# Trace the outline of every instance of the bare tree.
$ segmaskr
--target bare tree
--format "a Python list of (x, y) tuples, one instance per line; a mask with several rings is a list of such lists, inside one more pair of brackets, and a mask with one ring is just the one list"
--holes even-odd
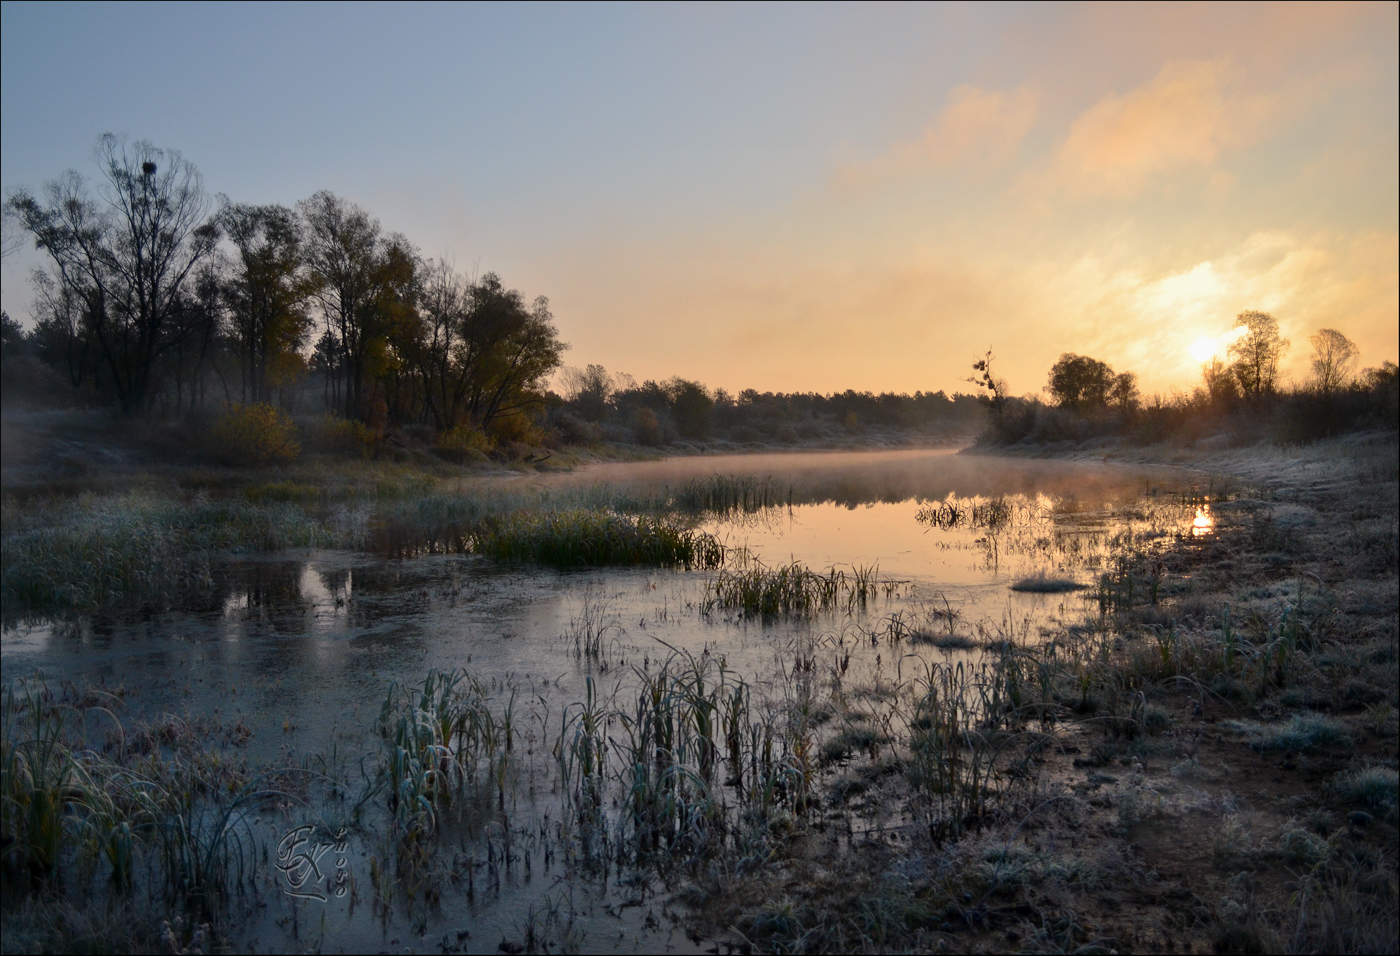
[(1356, 346), (1344, 334), (1334, 329), (1324, 328), (1309, 338), (1315, 354), (1311, 363), (1314, 376), (1314, 386), (1320, 394), (1329, 395), (1346, 386), (1350, 380), (1358, 354)]
[(1245, 326), (1246, 333), (1229, 346), (1229, 355), (1234, 360), (1232, 369), (1244, 396), (1260, 396), (1272, 394), (1276, 385), (1278, 361), (1290, 343), (1280, 335), (1277, 321), (1271, 314), (1255, 311), (1247, 311), (1237, 315), (1237, 326)]
[(609, 397), (617, 390), (612, 377), (603, 365), (592, 363), (581, 369), (574, 367), (565, 368), (562, 375), (566, 398), (586, 420), (597, 422), (601, 420), (605, 414)]
[(176, 151), (160, 149), (143, 140), (129, 145), (110, 133), (99, 139), (98, 155), (103, 177), (97, 198), (90, 196), (82, 178), (73, 170), (46, 187), (44, 202), (21, 189), (7, 203), (54, 265), (59, 285), (81, 302), (83, 328), (93, 338), (123, 412), (130, 414), (146, 409), (152, 395), (157, 358), (177, 344), (173, 330), (183, 306), (182, 295), (197, 266), (213, 254), (218, 229), (207, 220), (208, 202), (198, 171)]
[(992, 370), (993, 353), (989, 347), (983, 358), (973, 363), (973, 369), (977, 374), (967, 378), (967, 382), (987, 390), (993, 412), (999, 415), (1004, 407), (1007, 398), (1008, 386), (1005, 380), (995, 376)]

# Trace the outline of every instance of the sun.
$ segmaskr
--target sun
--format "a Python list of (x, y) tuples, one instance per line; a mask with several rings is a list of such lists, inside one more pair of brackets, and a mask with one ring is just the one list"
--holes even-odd
[(1212, 336), (1200, 336), (1190, 344), (1189, 351), (1193, 360), (1203, 365), (1218, 353), (1219, 344), (1217, 338)]

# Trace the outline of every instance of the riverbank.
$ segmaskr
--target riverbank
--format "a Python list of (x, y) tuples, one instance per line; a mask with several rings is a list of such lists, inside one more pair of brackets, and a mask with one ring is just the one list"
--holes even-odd
[[(1191, 467), (1243, 490), (1201, 505), (1209, 523), (1137, 569), (1130, 553), (1105, 577), (1098, 620), (1070, 622), (1041, 638), (1039, 687), (1026, 692), (1026, 735), (1003, 750), (1010, 775), (991, 806), (952, 839), (898, 813), (854, 838), (833, 820), (826, 830), (793, 842), (780, 862), (729, 887), (696, 887), (701, 926), (714, 933), (732, 925), (735, 948), (768, 951), (1005, 951), (1387, 952), (1397, 937), (1397, 744), (1400, 740), (1400, 669), (1397, 665), (1397, 447), (1392, 432), (1345, 436), (1308, 446), (1194, 450), (1113, 446), (1011, 452)], [(854, 808), (899, 804), (902, 776), (891, 775), (857, 797)], [(1130, 586), (1139, 571), (1154, 579), (1150, 597)]]
[(432, 433), (401, 429), (357, 445), (322, 420), (303, 420), (294, 432), (302, 452), (292, 461), (254, 465), (229, 464), (210, 443), (207, 430), (194, 423), (151, 423), (123, 419), (109, 411), (89, 409), (34, 410), (20, 407), (0, 413), (0, 489), (13, 497), (107, 491), (164, 485), (213, 491), (275, 481), (323, 485), (333, 490), (378, 485), (444, 481), (509, 474), (528, 475), (572, 470), (589, 464), (657, 460), (673, 457), (830, 451), (957, 448), (970, 443), (970, 436), (956, 439), (887, 430), (803, 437), (789, 441), (736, 442), (720, 439), (649, 445), (603, 442), (541, 446), (515, 444), (487, 451), (444, 448), (434, 442)]

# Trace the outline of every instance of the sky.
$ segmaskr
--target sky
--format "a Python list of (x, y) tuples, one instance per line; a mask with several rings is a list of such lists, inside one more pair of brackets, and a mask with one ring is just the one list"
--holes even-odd
[[(1040, 393), (1060, 353), (1086, 354), (1137, 376), (1146, 395), (1190, 391), (1208, 355), (1224, 355), (1239, 312), (1269, 311), (1291, 344), (1281, 365), (1285, 380), (1307, 377), (1310, 334), (1333, 327), (1357, 343), (1363, 366), (1396, 360), (1400, 326), (1400, 136), (1398, 4), (1221, 4), (725, 5), (27, 4), (0, 5), (0, 190), (37, 189), (70, 168), (96, 180), (95, 143), (104, 131), (178, 150), (201, 171), (207, 190), (236, 202), (292, 204), (324, 188), (360, 205), (428, 257), (446, 259), (471, 276), (493, 271), (528, 297), (548, 295), (570, 366), (597, 363), (640, 380), (683, 376), (717, 388), (795, 391), (970, 391), (971, 363), (989, 349), (1012, 394)], [(28, 275), (42, 260), (29, 244), (4, 259), (0, 285), (4, 309), (28, 325), (33, 297)]]

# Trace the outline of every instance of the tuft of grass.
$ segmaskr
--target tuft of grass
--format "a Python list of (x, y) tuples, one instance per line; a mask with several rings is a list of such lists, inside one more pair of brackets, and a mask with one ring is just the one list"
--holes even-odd
[(1326, 860), (1331, 849), (1327, 840), (1303, 826), (1298, 825), (1295, 821), (1289, 821), (1280, 834), (1278, 842), (1278, 849), (1285, 859), (1293, 863), (1311, 867)]
[(746, 616), (770, 619), (781, 617), (800, 617), (840, 608), (849, 612), (864, 607), (876, 590), (876, 568), (853, 566), (850, 574), (833, 567), (822, 575), (797, 562), (771, 569), (755, 560), (746, 568), (736, 570), (724, 569), (708, 583), (705, 610), (717, 608), (738, 611)]
[(643, 566), (710, 569), (723, 564), (724, 548), (713, 536), (670, 519), (619, 514), (603, 510), (575, 509), (553, 512), (517, 512), (504, 517), (487, 519), (475, 535), (475, 550), (499, 560), (537, 563), (560, 567)]
[(610, 610), (608, 599), (600, 588), (590, 586), (584, 593), (578, 615), (572, 615), (564, 638), (573, 644), (575, 656), (594, 662), (601, 662), (606, 666), (604, 655), (609, 633), (621, 635), (622, 627)]
[(873, 753), (885, 739), (879, 731), (870, 726), (847, 726), (834, 736), (826, 740), (821, 746), (820, 757), (822, 764), (830, 764), (847, 759), (855, 753)]
[(1328, 787), (1343, 800), (1350, 803), (1363, 805), (1375, 810), (1393, 813), (1397, 807), (1397, 793), (1400, 789), (1400, 772), (1393, 768), (1372, 766), (1339, 773), (1332, 780)]
[(1227, 726), (1244, 735), (1252, 748), (1261, 751), (1305, 752), (1351, 745), (1352, 737), (1345, 724), (1337, 719), (1314, 713), (1309, 712), (1293, 716), (1286, 724), (1263, 724), (1255, 721), (1237, 720), (1227, 722)]
[(1011, 586), (1011, 590), (1020, 592), (1041, 593), (1062, 593), (1083, 589), (1088, 587), (1070, 578), (1050, 576), (1042, 571), (1034, 575), (1017, 580)]
[(961, 650), (970, 649), (980, 646), (980, 642), (975, 638), (967, 635), (950, 632), (939, 633), (919, 628), (910, 635), (911, 642), (947, 650)]

